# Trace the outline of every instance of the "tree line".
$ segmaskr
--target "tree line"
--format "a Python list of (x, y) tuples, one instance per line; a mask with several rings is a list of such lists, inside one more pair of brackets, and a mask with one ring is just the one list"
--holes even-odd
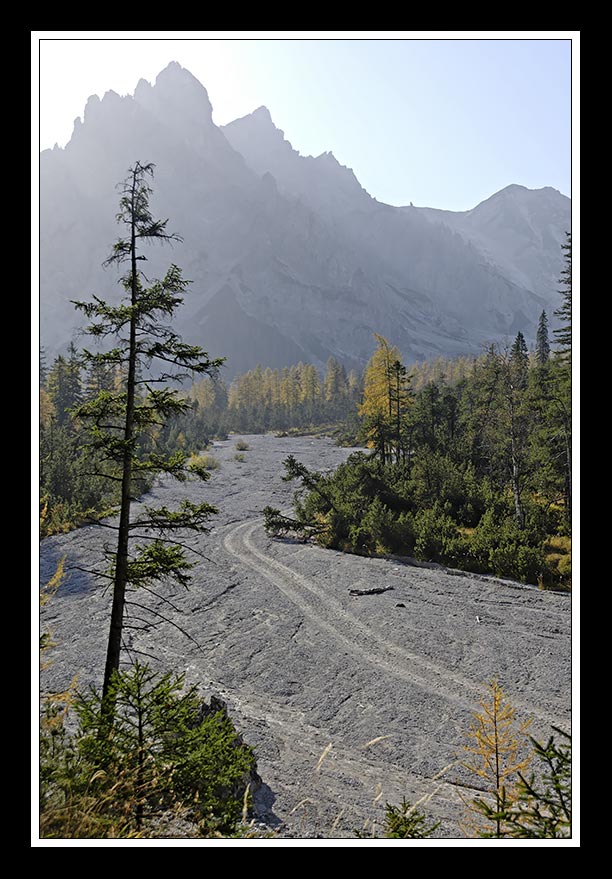
[[(254, 433), (327, 427), (347, 444), (359, 442), (360, 420), (358, 411), (363, 399), (364, 371), (348, 370), (332, 355), (321, 372), (312, 364), (300, 363), (277, 370), (260, 365), (227, 383), (221, 373), (196, 379), (181, 395), (188, 405), (182, 413), (175, 413), (158, 425), (150, 425), (146, 441), (141, 437), (139, 448), (152, 447), (165, 452), (180, 450), (195, 453), (205, 448), (215, 438), (225, 438), (231, 432)], [(75, 417), (76, 407), (94, 398), (101, 392), (116, 393), (126, 386), (127, 374), (120, 364), (85, 363), (72, 342), (66, 354), (58, 355), (49, 367), (44, 349), (40, 353), (40, 452), (41, 530), (43, 536), (71, 528), (97, 515), (107, 513), (118, 500), (116, 488), (108, 481), (92, 475), (87, 437), (82, 421)], [(415, 364), (410, 369), (411, 389), (416, 392), (433, 381), (441, 386), (456, 384), (472, 372), (478, 358), (465, 356), (455, 360), (442, 358)], [(143, 489), (149, 483), (141, 473)]]
[[(355, 455), (328, 480), (339, 495), (336, 513), (314, 494), (308, 502), (308, 516), (316, 517), (319, 536), (325, 521), (328, 544), (360, 552), (399, 552), (476, 571), (488, 571), (546, 585), (567, 586), (571, 570), (569, 553), (572, 503), (571, 370), (571, 242), (568, 237), (559, 330), (549, 334), (547, 312), (541, 313), (535, 347), (530, 352), (520, 331), (508, 347), (492, 345), (480, 357), (445, 360), (405, 367), (399, 351), (382, 336), (364, 373), (348, 372), (332, 357), (321, 375), (312, 364), (299, 364), (279, 370), (258, 366), (227, 385), (218, 374), (205, 375), (180, 394), (181, 408), (141, 433), (135, 453), (194, 453), (231, 431), (251, 432), (335, 426), (335, 434), (349, 444), (365, 444), (372, 451)], [(86, 372), (73, 346), (66, 357), (59, 356), (49, 370), (41, 369), (41, 533), (53, 533), (109, 511), (119, 499), (116, 483), (105, 479), (102, 465), (92, 469), (92, 453), (78, 408), (101, 393), (120, 393), (127, 379), (119, 364), (92, 362)], [(139, 467), (135, 476), (143, 492), (150, 483), (150, 473)]]
[[(235, 379), (228, 385), (218, 373), (192, 381), (190, 389), (179, 392), (181, 411), (168, 412), (165, 418), (149, 424), (139, 437), (134, 449), (138, 459), (152, 450), (162, 455), (177, 452), (194, 454), (207, 447), (213, 438), (225, 438), (230, 431), (255, 433), (273, 430), (306, 429), (323, 425), (345, 424), (354, 437), (357, 429), (357, 408), (362, 392), (362, 377), (353, 371), (347, 373), (338, 360), (331, 357), (322, 376), (313, 365), (301, 363), (279, 370), (259, 366)], [(118, 486), (108, 479), (100, 462), (93, 468), (91, 441), (82, 415), (98, 396), (125, 393), (128, 380), (126, 365), (105, 361), (85, 361), (72, 343), (66, 355), (58, 355), (49, 369), (42, 350), (40, 374), (40, 454), (41, 534), (45, 536), (65, 530), (108, 513), (119, 500)], [(135, 474), (143, 492), (150, 483), (149, 474), (141, 466)], [(142, 386), (136, 384), (136, 399), (143, 399)]]

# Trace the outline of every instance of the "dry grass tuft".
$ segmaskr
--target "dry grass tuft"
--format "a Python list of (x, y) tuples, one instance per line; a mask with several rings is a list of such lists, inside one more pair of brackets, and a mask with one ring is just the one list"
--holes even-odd
[(315, 768), (315, 772), (319, 772), (322, 766), (324, 761), (328, 755), (332, 748), (332, 743), (330, 742), (325, 748), (321, 754)]
[(365, 743), (362, 747), (365, 749), (377, 743), (386, 739), (390, 738), (391, 736), (389, 733), (388, 735), (384, 735), (376, 737), (373, 739)]

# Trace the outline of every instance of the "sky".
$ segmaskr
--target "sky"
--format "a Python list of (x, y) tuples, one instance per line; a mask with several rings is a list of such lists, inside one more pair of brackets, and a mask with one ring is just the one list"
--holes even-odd
[(542, 34), (499, 32), (474, 38), (437, 32), (428, 40), (413, 32), (369, 35), (273, 33), (271, 39), (263, 32), (214, 34), (157, 32), (135, 35), (128, 32), (33, 32), (33, 55), (40, 49), (40, 149), (67, 144), (76, 117), (81, 117), (88, 97), (111, 90), (130, 95), (141, 77), (153, 82), (157, 74), (173, 59), (192, 72), (208, 90), (216, 124), (225, 124), (265, 104), (293, 147), (306, 156), (332, 151), (338, 160), (352, 169), (366, 190), (381, 202), (467, 210), (512, 182), (535, 188), (549, 186), (571, 195), (571, 141), (572, 47), (574, 56), (574, 89), (577, 78), (578, 35), (563, 31)]

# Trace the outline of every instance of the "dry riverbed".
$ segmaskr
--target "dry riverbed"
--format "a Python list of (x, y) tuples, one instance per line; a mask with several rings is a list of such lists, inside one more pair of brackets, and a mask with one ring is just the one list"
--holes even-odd
[[(522, 718), (533, 717), (533, 734), (546, 738), (553, 724), (569, 730), (570, 694), (570, 597), (501, 581), (418, 566), (396, 559), (366, 559), (287, 540), (271, 540), (262, 529), (261, 512), (266, 504), (288, 509), (295, 486), (282, 481), (284, 457), (291, 454), (311, 468), (330, 469), (343, 461), (351, 451), (335, 447), (329, 439), (232, 436), (209, 451), (221, 463), (207, 484), (162, 482), (147, 499), (173, 506), (186, 497), (218, 506), (211, 532), (192, 543), (199, 552), (190, 590), (163, 591), (177, 609), (149, 595), (141, 601), (185, 629), (198, 643), (194, 644), (169, 623), (151, 615), (147, 631), (126, 631), (127, 647), (143, 652), (160, 671), (186, 672), (187, 682), (224, 698), (236, 725), (255, 748), (263, 785), (256, 798), (261, 819), (285, 835), (354, 838), (353, 830), (381, 820), (385, 803), (430, 796), (424, 809), (442, 821), (439, 836), (458, 836), (466, 778), (457, 763), (472, 714), (492, 677), (496, 675)], [(41, 581), (49, 579), (62, 555), (71, 571), (55, 597), (42, 611), (42, 627), (51, 627), (57, 647), (49, 653), (52, 664), (42, 675), (43, 691), (64, 689), (76, 675), (81, 686), (101, 683), (111, 595), (89, 575), (73, 569), (97, 565), (114, 531), (90, 527), (45, 540), (41, 547)], [(235, 460), (237, 440), (250, 444), (243, 461)]]

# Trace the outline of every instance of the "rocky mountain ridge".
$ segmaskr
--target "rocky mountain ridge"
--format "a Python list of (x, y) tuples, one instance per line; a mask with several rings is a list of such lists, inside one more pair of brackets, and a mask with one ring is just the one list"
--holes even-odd
[(146, 268), (149, 277), (159, 275), (170, 262), (176, 262), (193, 283), (176, 325), (187, 341), (200, 344), (214, 356), (227, 356), (227, 377), (261, 363), (275, 368), (305, 359), (321, 366), (332, 353), (350, 367), (362, 366), (373, 352), (373, 332), (381, 333), (400, 348), (407, 363), (430, 356), (477, 353), (486, 342), (510, 340), (519, 329), (531, 340), (542, 308), (551, 313), (560, 301), (554, 283), (562, 267), (561, 241), (570, 222), (570, 200), (555, 191), (509, 187), (466, 213), (385, 205), (368, 195), (352, 172), (327, 152), (315, 158), (299, 156), (264, 107), (222, 128), (215, 125), (206, 88), (174, 61), (151, 84), (141, 79), (131, 97), (110, 92), (90, 98), (66, 148), (42, 151), (40, 162), (40, 276), (41, 341), (51, 355), (63, 349), (77, 331), (79, 318), (70, 302), (96, 293), (107, 299), (120, 295), (116, 272), (100, 268), (116, 237), (117, 185), (135, 160), (157, 164), (152, 205), (155, 215), (170, 218), (169, 227), (185, 238), (180, 248), (151, 252)]

